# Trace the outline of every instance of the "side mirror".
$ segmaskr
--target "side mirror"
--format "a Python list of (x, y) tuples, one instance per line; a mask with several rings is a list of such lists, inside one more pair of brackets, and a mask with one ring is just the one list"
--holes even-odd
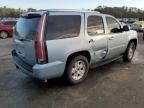
[(110, 31), (113, 33), (117, 33), (120, 32), (120, 29), (116, 28), (114, 28)]
[(123, 31), (130, 31), (130, 27), (128, 25), (124, 25), (126, 26), (123, 26)]

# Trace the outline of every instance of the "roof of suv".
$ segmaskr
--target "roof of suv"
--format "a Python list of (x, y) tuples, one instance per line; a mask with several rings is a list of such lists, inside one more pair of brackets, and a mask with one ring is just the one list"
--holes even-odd
[(82, 13), (80, 12), (85, 13), (91, 13), (102, 14), (100, 12), (96, 11), (83, 10), (69, 9), (50, 9), (42, 11), (32, 12), (26, 13), (21, 16), (25, 15), (23, 16), (30, 14), (36, 14), (43, 15), (44, 13), (51, 12), (78, 12)]

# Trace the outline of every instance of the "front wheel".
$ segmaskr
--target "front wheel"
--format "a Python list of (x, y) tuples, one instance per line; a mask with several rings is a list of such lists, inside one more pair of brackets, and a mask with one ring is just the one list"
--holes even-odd
[(87, 76), (89, 68), (89, 64), (87, 58), (83, 56), (76, 56), (76, 57), (72, 59), (67, 68), (66, 73), (66, 77), (69, 83), (72, 84), (77, 84), (83, 81)]
[(124, 55), (123, 56), (123, 60), (126, 62), (131, 62), (133, 58), (136, 48), (136, 46), (134, 42), (131, 42), (128, 46), (128, 47)]

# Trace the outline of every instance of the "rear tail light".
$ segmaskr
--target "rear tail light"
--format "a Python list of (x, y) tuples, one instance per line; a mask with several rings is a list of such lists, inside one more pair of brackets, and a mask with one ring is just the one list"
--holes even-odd
[(48, 62), (47, 57), (47, 52), (46, 43), (44, 35), (44, 27), (45, 23), (46, 15), (43, 15), (40, 20), (39, 25), (37, 30), (36, 43), (35, 41), (36, 51), (36, 55), (37, 63), (39, 64), (43, 64)]

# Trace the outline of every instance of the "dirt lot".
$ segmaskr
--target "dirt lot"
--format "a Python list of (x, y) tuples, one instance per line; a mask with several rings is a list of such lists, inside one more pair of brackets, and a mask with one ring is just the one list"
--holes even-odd
[(4, 40), (0, 39), (0, 108), (144, 108), (144, 43), (141, 38), (141, 36), (139, 33), (139, 43), (138, 48), (132, 63), (128, 64), (129, 63), (124, 63), (120, 60), (111, 63), (95, 69), (90, 70), (88, 77), (82, 84), (74, 86), (69, 86), (64, 82), (58, 79), (49, 81), (47, 84), (37, 80), (31, 78), (16, 70), (14, 65), (13, 65), (10, 53), (12, 49), (12, 39), (8, 39)]

